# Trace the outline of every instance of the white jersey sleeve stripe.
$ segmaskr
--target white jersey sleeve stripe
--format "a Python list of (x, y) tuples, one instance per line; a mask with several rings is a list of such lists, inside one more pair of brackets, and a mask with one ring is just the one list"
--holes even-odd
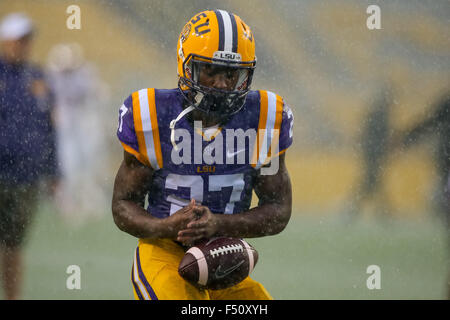
[(156, 170), (160, 169), (157, 159), (155, 151), (155, 143), (153, 139), (153, 134), (152, 121), (151, 116), (156, 116), (151, 114), (150, 109), (148, 98), (148, 89), (139, 90), (139, 97), (142, 127), (145, 141), (147, 155), (150, 163), (152, 167)]

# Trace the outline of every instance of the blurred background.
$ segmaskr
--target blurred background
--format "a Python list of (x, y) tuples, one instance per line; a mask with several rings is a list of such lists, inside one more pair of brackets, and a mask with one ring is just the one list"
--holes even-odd
[[(260, 252), (261, 259), (253, 275), (278, 299), (444, 299), (446, 295), (446, 278), (449, 267), (446, 229), (442, 219), (442, 173), (436, 163), (440, 140), (434, 129), (426, 136), (402, 149), (401, 137), (417, 124), (432, 117), (439, 101), (450, 89), (450, 3), (446, 0), (355, 1), (351, 0), (208, 1), (118, 0), (76, 1), (54, 0), (17, 0), (0, 2), (0, 18), (11, 12), (24, 12), (34, 20), (38, 31), (32, 50), (32, 60), (47, 69), (49, 79), (63, 91), (57, 121), (64, 142), (59, 154), (68, 174), (64, 190), (54, 204), (43, 200), (28, 239), (24, 295), (25, 299), (132, 299), (129, 275), (136, 240), (116, 228), (111, 219), (110, 202), (114, 178), (122, 158), (122, 148), (115, 135), (119, 107), (131, 92), (147, 87), (172, 88), (177, 86), (176, 61), (176, 44), (181, 29), (191, 16), (203, 10), (219, 8), (238, 14), (252, 29), (256, 42), (257, 65), (252, 88), (270, 90), (282, 96), (292, 109), (295, 117), (294, 143), (287, 153), (287, 163), (293, 186), (293, 217), (286, 230), (278, 236), (249, 240)], [(80, 265), (82, 273), (82, 290), (66, 290), (66, 267), (72, 264)], [(379, 265), (381, 270), (381, 290), (369, 290), (366, 286), (368, 265)], [(379, 5), (381, 12), (381, 30), (369, 30), (366, 25), (368, 5)], [(81, 8), (81, 30), (66, 28), (67, 7), (74, 4)], [(76, 78), (64, 78), (64, 69), (78, 69)], [(80, 111), (69, 115), (64, 110), (71, 104), (78, 105)]]

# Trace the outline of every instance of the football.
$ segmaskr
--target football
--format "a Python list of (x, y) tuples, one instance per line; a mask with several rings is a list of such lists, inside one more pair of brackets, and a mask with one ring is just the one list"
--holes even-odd
[(223, 237), (219, 237), (207, 240), (203, 240), (192, 247), (186, 252), (179, 265), (178, 272), (183, 278), (198, 287), (205, 289), (217, 290), (227, 288), (237, 284), (246, 278), (253, 270), (258, 260), (258, 252), (248, 243), (242, 239)]

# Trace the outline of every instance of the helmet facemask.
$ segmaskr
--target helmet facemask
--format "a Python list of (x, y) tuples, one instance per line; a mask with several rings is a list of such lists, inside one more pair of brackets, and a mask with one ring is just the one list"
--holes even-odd
[[(184, 73), (179, 82), (179, 87), (184, 86), (188, 88), (187, 92), (181, 91), (190, 105), (212, 117), (219, 119), (225, 119), (238, 112), (244, 105), (246, 96), (250, 89), (255, 63), (257, 61), (247, 62), (243, 63), (239, 61), (229, 61), (221, 59), (203, 57), (195, 55), (192, 55), (185, 60), (183, 67)], [(229, 90), (225, 89), (220, 89), (200, 84), (201, 71), (211, 76), (219, 73), (229, 81), (232, 85)]]

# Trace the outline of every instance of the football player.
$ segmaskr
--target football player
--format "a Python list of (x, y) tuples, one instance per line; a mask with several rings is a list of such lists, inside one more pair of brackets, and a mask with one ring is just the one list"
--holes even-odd
[[(135, 299), (268, 299), (272, 298), (262, 285), (248, 277), (240, 283), (230, 288), (216, 291), (199, 289), (180, 277), (177, 270), (186, 248), (201, 239), (221, 236), (241, 238), (261, 237), (280, 233), (286, 226), (291, 216), (291, 183), (285, 163), (285, 151), (292, 143), (293, 114), (281, 97), (269, 91), (251, 91), (250, 87), (256, 62), (254, 37), (250, 29), (239, 16), (222, 10), (202, 11), (188, 21), (179, 36), (177, 51), (179, 84), (178, 88), (166, 90), (147, 88), (132, 93), (124, 102), (119, 111), (118, 137), (124, 149), (124, 158), (116, 177), (112, 202), (113, 218), (119, 229), (139, 238), (131, 274)], [(259, 199), (258, 207), (250, 209), (253, 189)], [(149, 205), (144, 209), (146, 195)], [(276, 170), (263, 172), (273, 166)]]

